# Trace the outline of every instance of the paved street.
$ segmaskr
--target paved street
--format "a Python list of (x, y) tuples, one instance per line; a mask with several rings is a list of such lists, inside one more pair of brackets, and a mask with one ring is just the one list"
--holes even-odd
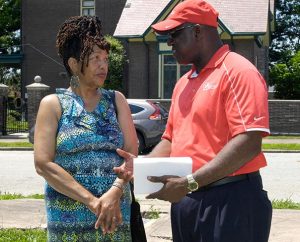
[(42, 194), (43, 192), (44, 182), (43, 178), (36, 174), (34, 166), (33, 155), (33, 151), (0, 151), (0, 192), (2, 193), (6, 192), (13, 193), (19, 193), (24, 195), (35, 194), (37, 193)]
[[(0, 151), (0, 192), (20, 193), (25, 195), (39, 193), (39, 194), (43, 193), (44, 182), (42, 178), (35, 173), (33, 158), (33, 151)], [(300, 153), (266, 153), (269, 166), (261, 170), (265, 188), (269, 193), (270, 199), (285, 199), (289, 198), (293, 201), (300, 202)]]
[(265, 190), (267, 190), (270, 199), (285, 199), (289, 198), (295, 202), (300, 202), (300, 153), (266, 153), (266, 157), (268, 162), (268, 166), (260, 171), (261, 172), (264, 183)]

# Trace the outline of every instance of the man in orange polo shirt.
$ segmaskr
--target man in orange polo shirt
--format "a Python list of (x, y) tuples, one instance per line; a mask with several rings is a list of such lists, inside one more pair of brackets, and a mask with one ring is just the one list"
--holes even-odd
[[(193, 64), (193, 68), (179, 80), (174, 88), (167, 127), (161, 141), (147, 157), (155, 157), (168, 156), (175, 157), (190, 156), (193, 160), (193, 173), (185, 177), (164, 176), (148, 178), (153, 182), (163, 182), (163, 189), (149, 195), (148, 198), (155, 198), (172, 202), (171, 211), (171, 219), (173, 238), (174, 242), (268, 242), (272, 213), (272, 207), (266, 193), (263, 189), (259, 169), (266, 166), (266, 161), (261, 149), (262, 137), (269, 134), (269, 119), (266, 82), (256, 68), (245, 58), (229, 50), (228, 46), (223, 44), (217, 32), (218, 19), (218, 12), (207, 2), (200, 0), (186, 0), (176, 6), (167, 19), (152, 26), (158, 34), (168, 35), (168, 45), (172, 46), (172, 50), (175, 57), (180, 64)], [(132, 156), (119, 151), (130, 167), (132, 164)]]

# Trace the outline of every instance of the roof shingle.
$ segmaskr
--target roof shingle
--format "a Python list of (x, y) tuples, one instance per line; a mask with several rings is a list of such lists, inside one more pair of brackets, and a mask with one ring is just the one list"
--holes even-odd
[(153, 22), (161, 13), (172, 0), (128, 0), (120, 18), (119, 22), (113, 36), (142, 36), (147, 29), (151, 26)]
[[(266, 33), (268, 24), (269, 0), (263, 0), (208, 0), (209, 3), (214, 6), (219, 13), (219, 17), (221, 21), (232, 34), (247, 33), (251, 34), (254, 33)], [(128, 0), (115, 31), (114, 36), (142, 36), (145, 32), (161, 14), (172, 1), (173, 0)], [(272, 6), (274, 0), (270, 0)]]

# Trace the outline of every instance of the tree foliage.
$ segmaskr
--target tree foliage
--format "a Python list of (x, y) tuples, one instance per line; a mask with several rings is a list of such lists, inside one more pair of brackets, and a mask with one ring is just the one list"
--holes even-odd
[(300, 99), (300, 23), (300, 0), (275, 0), (276, 19), (275, 24), (275, 30), (271, 36), (272, 41), (270, 47), (270, 77), (269, 84), (275, 86), (275, 92), (274, 94), (275, 98), (284, 99)]
[(105, 83), (104, 88), (109, 89), (118, 90), (122, 92), (123, 92), (123, 79), (124, 81), (123, 75), (124, 65), (126, 60), (125, 59), (125, 51), (123, 46), (121, 42), (115, 38), (111, 36), (106, 36), (106, 40), (110, 43), (111, 47), (109, 57), (109, 71), (107, 79)]
[(0, 0), (0, 49), (0, 54), (6, 54), (13, 53), (19, 51), (19, 48), (9, 48), (12, 46), (19, 46), (20, 44), (20, 38), (21, 16), (21, 0)]
[(284, 99), (296, 99), (300, 100), (300, 51), (298, 51), (290, 60), (285, 63), (280, 63), (276, 64), (271, 68), (270, 73), (270, 78), (271, 82), (270, 84), (275, 86), (275, 98)]
[[(21, 0), (0, 0), (0, 55), (14, 54), (20, 52), (20, 42), (21, 14)], [(13, 93), (19, 91), (21, 87), (20, 67), (16, 66), (15, 64), (10, 66), (10, 64), (4, 63), (0, 64), (0, 83), (3, 83), (9, 86), (10, 93)]]
[(300, 0), (275, 0), (275, 30), (271, 36), (270, 56), (270, 60), (271, 64), (282, 63), (286, 63), (296, 52), (300, 50)]

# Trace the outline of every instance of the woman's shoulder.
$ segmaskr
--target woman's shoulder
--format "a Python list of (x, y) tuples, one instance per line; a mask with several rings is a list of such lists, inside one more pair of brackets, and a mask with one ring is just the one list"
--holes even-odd
[(60, 113), (60, 104), (58, 98), (56, 94), (50, 94), (46, 96), (41, 100), (39, 109), (42, 110), (46, 110), (44, 111), (51, 112)]
[(41, 103), (47, 105), (52, 105), (58, 103), (58, 98), (56, 94), (49, 94), (42, 98)]

